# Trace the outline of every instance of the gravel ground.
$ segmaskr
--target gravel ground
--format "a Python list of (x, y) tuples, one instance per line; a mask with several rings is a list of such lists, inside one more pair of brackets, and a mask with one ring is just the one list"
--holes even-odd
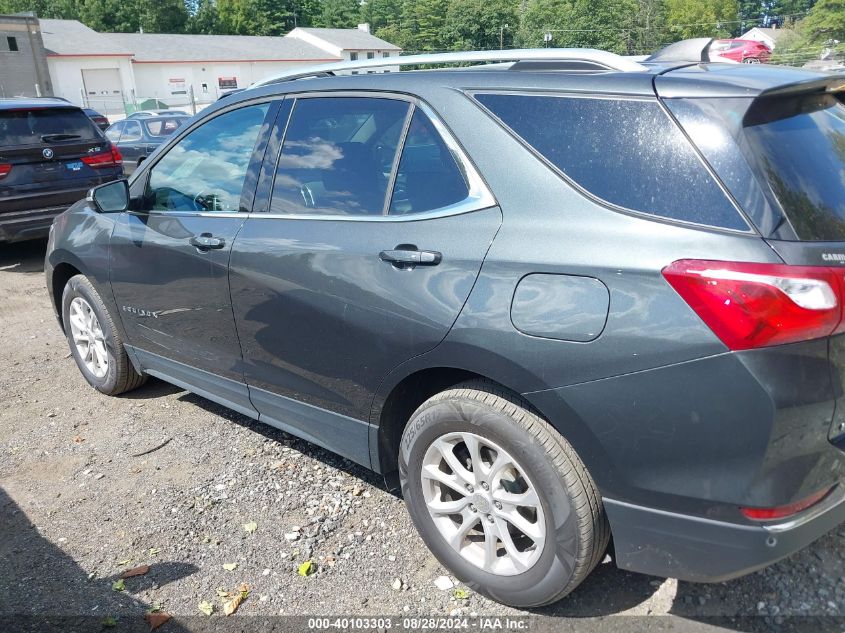
[[(233, 595), (245, 583), (250, 593), (230, 622), (249, 622), (248, 616), (304, 615), (427, 615), (504, 616), (525, 615), (466, 590), (431, 556), (414, 530), (401, 500), (386, 491), (377, 476), (335, 455), (222, 408), (199, 397), (155, 380), (125, 397), (109, 398), (89, 388), (78, 372), (52, 314), (43, 284), (43, 242), (0, 246), (0, 526), (0, 630), (11, 630), (28, 616), (76, 615), (119, 625), (142, 621), (145, 611), (157, 607), (175, 617), (160, 630), (200, 630), (204, 623), (223, 621), (224, 591)], [(845, 525), (803, 551), (759, 573), (724, 584), (698, 585), (621, 572), (607, 559), (576, 592), (556, 605), (532, 613), (531, 630), (845, 630)], [(146, 563), (150, 572), (124, 581), (122, 592), (114, 589), (122, 571)], [(454, 587), (440, 590), (434, 581), (445, 575)], [(199, 611), (201, 601), (214, 607), (211, 619)], [(313, 573), (299, 576), (300, 565), (311, 560)], [(256, 620), (244, 630), (259, 630)]]

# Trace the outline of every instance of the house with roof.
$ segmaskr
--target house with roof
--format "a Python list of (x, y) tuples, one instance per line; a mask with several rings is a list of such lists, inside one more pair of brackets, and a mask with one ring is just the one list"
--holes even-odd
[(43, 19), (40, 23), (54, 95), (107, 112), (122, 112), (125, 105), (153, 99), (174, 107), (189, 104), (191, 93), (197, 103), (210, 103), (229, 90), (248, 87), (253, 82), (294, 67), (354, 59), (396, 57), (402, 52), (400, 48), (371, 34), (367, 24), (355, 29), (324, 29), (298, 28), (281, 37), (134, 33), (98, 33), (77, 21)]
[(784, 29), (778, 29), (776, 26), (771, 28), (761, 27), (755, 27), (740, 36), (739, 39), (758, 41), (766, 45), (769, 49), (774, 50), (776, 47), (777, 40), (784, 34)]

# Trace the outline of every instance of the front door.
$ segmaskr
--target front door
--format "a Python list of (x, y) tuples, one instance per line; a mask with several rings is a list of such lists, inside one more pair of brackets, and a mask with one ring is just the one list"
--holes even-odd
[(240, 348), (235, 330), (229, 292), (227, 267), (233, 242), (243, 224), (254, 193), (254, 181), (247, 177), (260, 162), (252, 157), (260, 153), (261, 133), (270, 103), (242, 107), (216, 116), (183, 136), (133, 182), (132, 211), (122, 214), (111, 239), (111, 283), (130, 344), (146, 370), (213, 394), (234, 407), (251, 410), (243, 379)]
[(268, 213), (252, 213), (235, 241), (230, 269), (232, 297), (252, 401), (264, 421), (286, 427), (353, 459), (366, 462), (368, 417), (373, 395), (381, 380), (397, 365), (436, 346), (448, 333), (470, 292), (501, 219), (501, 212), (456, 144), (448, 145), (424, 110), (400, 98), (348, 96), (299, 97), (293, 106), (276, 172)]

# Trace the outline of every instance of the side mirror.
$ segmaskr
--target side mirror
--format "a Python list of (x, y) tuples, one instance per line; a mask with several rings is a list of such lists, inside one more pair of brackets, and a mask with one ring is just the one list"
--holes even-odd
[(116, 213), (126, 211), (129, 205), (129, 188), (127, 179), (121, 179), (92, 188), (89, 192), (87, 197), (87, 201), (92, 204), (95, 210), (101, 213)]

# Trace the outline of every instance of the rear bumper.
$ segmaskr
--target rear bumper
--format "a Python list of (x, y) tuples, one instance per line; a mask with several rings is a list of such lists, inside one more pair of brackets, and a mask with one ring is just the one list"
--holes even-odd
[(11, 242), (43, 238), (47, 236), (51, 225), (55, 217), (67, 209), (70, 205), (66, 204), (61, 206), (19, 211), (7, 212), (0, 214), (0, 242)]
[(695, 582), (720, 582), (748, 574), (773, 563), (805, 547), (845, 521), (845, 487), (839, 485), (820, 503), (794, 518), (778, 523), (755, 525), (742, 525), (668, 512), (606, 499), (604, 505), (612, 526), (616, 563), (618, 567), (631, 571)]

